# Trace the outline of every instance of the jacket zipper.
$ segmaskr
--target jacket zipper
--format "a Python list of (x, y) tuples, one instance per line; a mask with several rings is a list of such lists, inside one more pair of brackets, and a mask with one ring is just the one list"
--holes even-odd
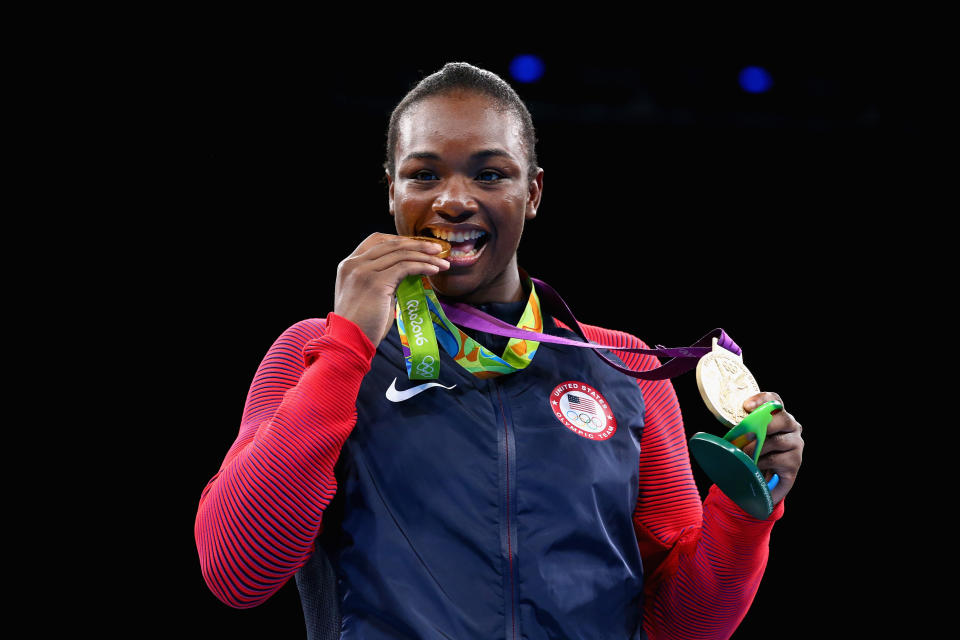
[(501, 548), (506, 560), (506, 578), (504, 582), (504, 589), (508, 600), (505, 633), (505, 637), (514, 640), (518, 637), (518, 603), (516, 583), (516, 531), (514, 518), (516, 495), (516, 459), (515, 440), (511, 413), (508, 405), (504, 401), (501, 391), (502, 382), (495, 378), (494, 385), (496, 392), (496, 405), (502, 424), (502, 430), (499, 437), (501, 458), (502, 488)]

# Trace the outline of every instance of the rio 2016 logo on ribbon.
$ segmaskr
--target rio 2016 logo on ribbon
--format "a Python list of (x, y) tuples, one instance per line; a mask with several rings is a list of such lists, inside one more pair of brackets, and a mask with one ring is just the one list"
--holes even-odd
[(417, 346), (422, 346), (428, 343), (428, 339), (424, 336), (424, 332), (423, 328), (424, 320), (418, 312), (420, 305), (419, 301), (415, 299), (407, 300), (406, 309), (410, 322), (410, 333)]
[(408, 362), (409, 379), (431, 380), (439, 377), (439, 350), (432, 319), (421, 280), (419, 276), (408, 276), (398, 285), (397, 296), (402, 321), (407, 337), (410, 354)]
[(550, 408), (559, 421), (576, 434), (589, 440), (606, 440), (613, 436), (617, 428), (616, 420), (610, 407), (603, 395), (590, 385), (577, 381), (567, 381), (556, 386), (549, 396)]

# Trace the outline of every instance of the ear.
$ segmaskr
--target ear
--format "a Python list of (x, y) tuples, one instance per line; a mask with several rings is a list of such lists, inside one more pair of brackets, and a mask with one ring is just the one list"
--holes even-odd
[(386, 177), (388, 184), (388, 198), (389, 212), (391, 216), (395, 216), (394, 199), (394, 182), (392, 177), (390, 173), (386, 171)]
[(536, 174), (529, 182), (528, 193), (528, 198), (525, 216), (525, 220), (533, 220), (536, 216), (536, 212), (539, 206), (542, 194), (544, 169), (538, 167)]

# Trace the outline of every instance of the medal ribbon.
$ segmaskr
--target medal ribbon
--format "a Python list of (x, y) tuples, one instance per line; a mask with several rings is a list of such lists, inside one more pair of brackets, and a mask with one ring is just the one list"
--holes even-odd
[(496, 320), (513, 332), (502, 355), (498, 356), (463, 332), (445, 314), (447, 307), (440, 302), (427, 277), (411, 276), (403, 280), (397, 290), (397, 323), (409, 380), (433, 380), (439, 376), (438, 346), (442, 348), (459, 364), (479, 378), (490, 378), (515, 372), (529, 366), (540, 343), (529, 338), (540, 334), (543, 328), (539, 299), (532, 283), (526, 307), (516, 327)]
[[(397, 323), (404, 351), (405, 360), (409, 379), (424, 380), (436, 379), (439, 374), (439, 353), (437, 339), (423, 284), (420, 277), (412, 276), (403, 279), (397, 289)], [(404, 327), (410, 327), (410, 337), (405, 334)]]
[[(541, 342), (591, 349), (607, 364), (620, 372), (639, 379), (654, 380), (673, 378), (696, 367), (698, 360), (712, 350), (713, 339), (717, 338), (717, 344), (738, 355), (742, 354), (739, 346), (720, 328), (714, 329), (688, 347), (670, 348), (658, 345), (653, 349), (591, 343), (567, 304), (555, 290), (542, 280), (530, 278), (530, 295), (527, 306), (517, 326), (506, 323), (467, 304), (440, 302), (426, 277), (412, 276), (403, 280), (397, 291), (397, 322), (409, 379), (434, 380), (439, 376), (438, 343), (459, 364), (478, 377), (487, 378), (512, 373), (528, 366)], [(645, 354), (669, 358), (664, 364), (653, 369), (642, 371), (632, 369), (614, 361), (599, 350), (606, 350)], [(504, 353), (498, 357), (464, 333), (458, 326), (510, 338)], [(551, 315), (570, 327), (582, 341), (542, 333), (541, 297), (546, 304)]]
[[(720, 328), (714, 329), (689, 347), (669, 348), (658, 345), (656, 349), (648, 349), (591, 343), (586, 337), (582, 328), (567, 304), (554, 289), (541, 280), (529, 278), (540, 292), (540, 297), (546, 303), (549, 313), (571, 328), (584, 342), (540, 333), (524, 332), (528, 338), (542, 342), (591, 349), (610, 366), (623, 373), (639, 379), (656, 380), (672, 378), (696, 367), (698, 360), (712, 350), (712, 340), (715, 336), (719, 345), (736, 354), (741, 355), (740, 347)], [(443, 309), (449, 319), (464, 327), (506, 337), (516, 337), (519, 333), (517, 329), (484, 312), (462, 303), (444, 304)], [(647, 354), (672, 358), (660, 366), (646, 371), (638, 371), (617, 363), (602, 353), (601, 349)]]

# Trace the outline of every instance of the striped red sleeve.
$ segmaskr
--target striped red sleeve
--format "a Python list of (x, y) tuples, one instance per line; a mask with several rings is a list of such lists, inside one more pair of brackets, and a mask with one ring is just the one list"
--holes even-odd
[[(693, 639), (730, 637), (745, 616), (755, 596), (767, 562), (769, 538), (773, 523), (783, 515), (782, 501), (767, 520), (758, 520), (745, 513), (713, 485), (702, 505), (692, 472), (681, 413), (673, 385), (669, 380), (653, 381), (637, 380), (645, 401), (645, 421), (641, 444), (638, 502), (634, 514), (634, 524), (645, 569), (645, 600), (644, 623), (649, 638)], [(618, 346), (650, 348), (640, 340), (630, 334), (583, 325), (587, 337), (592, 341)], [(623, 353), (618, 356), (631, 368), (646, 371), (661, 364), (655, 356)]]
[(235, 608), (252, 608), (270, 598), (309, 558), (321, 526), (323, 512), (337, 491), (334, 468), (342, 446), (356, 423), (356, 396), (376, 350), (357, 325), (332, 313), (325, 319), (304, 320), (290, 327), (273, 344), (259, 366), (247, 395), (238, 435), (217, 472), (202, 491), (194, 530), (202, 574), (210, 590), (223, 602)]

